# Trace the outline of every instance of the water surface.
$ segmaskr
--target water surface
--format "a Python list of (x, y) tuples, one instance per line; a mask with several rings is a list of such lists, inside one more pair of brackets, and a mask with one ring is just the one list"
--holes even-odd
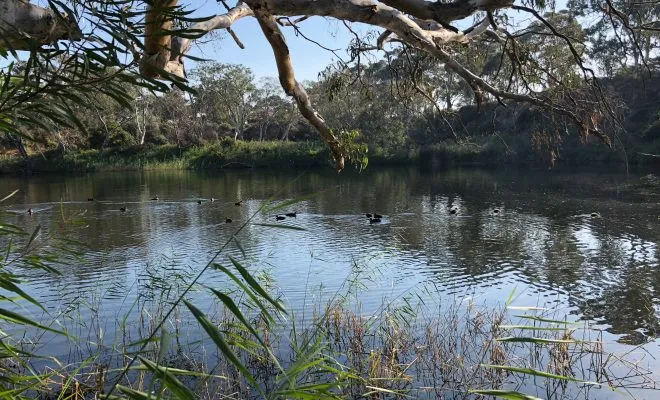
[[(660, 271), (659, 267), (660, 207), (658, 194), (629, 187), (640, 176), (617, 173), (569, 173), (558, 171), (511, 171), (455, 170), (429, 173), (412, 168), (373, 169), (360, 174), (316, 170), (304, 172), (234, 171), (207, 174), (179, 171), (116, 172), (73, 176), (46, 175), (28, 178), (2, 178), (0, 192), (21, 191), (2, 206), (8, 213), (5, 220), (30, 230), (42, 225), (42, 246), (48, 236), (61, 236), (84, 243), (87, 247), (79, 261), (61, 267), (61, 277), (28, 270), (28, 291), (45, 302), (51, 313), (85, 300), (83, 319), (94, 313), (109, 338), (115, 334), (117, 320), (127, 313), (137, 293), (153, 287), (155, 275), (168, 282), (191, 279), (226, 242), (230, 243), (217, 261), (227, 262), (226, 255), (233, 255), (254, 270), (266, 270), (274, 286), (291, 308), (301, 313), (315, 297), (338, 290), (360, 268), (367, 288), (360, 297), (364, 314), (375, 311), (386, 299), (393, 299), (422, 285), (433, 283), (441, 294), (431, 301), (468, 296), (483, 304), (501, 304), (515, 290), (515, 304), (559, 307), (575, 319), (583, 319), (608, 332), (610, 341), (626, 342), (630, 337), (653, 341), (660, 333)], [(287, 200), (312, 193), (316, 194), (279, 212), (298, 212), (296, 217), (277, 222), (272, 214), (257, 214), (251, 222), (296, 226), (306, 231), (283, 230), (248, 224), (238, 236), (242, 249), (229, 238), (269, 199)], [(212, 271), (201, 280), (207, 286), (220, 284), (224, 277)], [(364, 214), (374, 212), (385, 215), (380, 224), (370, 224)], [(196, 301), (204, 305), (204, 296), (197, 296)], [(658, 355), (656, 343), (650, 349)]]

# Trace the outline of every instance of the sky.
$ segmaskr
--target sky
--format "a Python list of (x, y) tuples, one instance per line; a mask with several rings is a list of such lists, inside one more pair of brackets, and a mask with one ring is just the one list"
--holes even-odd
[[(272, 50), (255, 19), (247, 17), (238, 21), (231, 27), (245, 45), (245, 49), (240, 49), (230, 36), (223, 34), (223, 40), (216, 40), (200, 45), (194, 46), (191, 51), (192, 56), (216, 60), (220, 62), (242, 64), (251, 68), (257, 78), (277, 75), (277, 70)], [(296, 74), (296, 78), (300, 81), (309, 80), (316, 80), (319, 72), (336, 59), (332, 53), (319, 47), (296, 35), (292, 27), (281, 27), (287, 40)], [(300, 23), (299, 27), (303, 34), (327, 47), (340, 50), (336, 52), (343, 57), (348, 57), (345, 51), (351, 39), (351, 35), (341, 23), (329, 18), (314, 17)], [(224, 13), (224, 8), (213, 0), (203, 0), (201, 1), (188, 1), (189, 7), (199, 7), (193, 16), (206, 16)], [(187, 64), (192, 63), (188, 59)]]

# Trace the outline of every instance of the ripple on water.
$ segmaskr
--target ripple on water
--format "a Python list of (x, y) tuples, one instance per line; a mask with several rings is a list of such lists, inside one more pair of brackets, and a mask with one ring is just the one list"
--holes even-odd
[[(294, 207), (299, 216), (278, 222), (271, 216), (257, 216), (254, 222), (302, 227), (304, 232), (250, 225), (237, 237), (246, 254), (232, 241), (226, 250), (252, 271), (266, 270), (276, 288), (296, 308), (306, 299), (324, 297), (344, 289), (353, 276), (365, 278), (369, 288), (359, 296), (371, 309), (380, 305), (383, 295), (391, 299), (406, 290), (421, 290), (427, 285), (434, 285), (443, 296), (473, 293), (498, 303), (515, 287), (525, 289), (525, 300), (554, 301), (557, 295), (578, 313), (622, 331), (625, 324), (653, 328), (658, 319), (658, 247), (659, 227), (648, 225), (648, 215), (657, 219), (658, 206), (641, 205), (629, 212), (619, 211), (620, 203), (607, 203), (612, 210), (598, 209), (598, 204), (573, 199), (568, 191), (534, 195), (502, 184), (496, 191), (486, 191), (491, 180), (464, 181), (420, 180), (425, 184), (414, 184), (396, 175), (381, 182), (347, 178), (341, 191), (327, 191)], [(49, 303), (61, 302), (66, 308), (80, 301), (81, 294), (100, 292), (109, 316), (132, 301), (137, 290), (157, 291), (171, 282), (184, 282), (194, 275), (272, 193), (280, 190), (280, 179), (262, 179), (257, 175), (185, 176), (179, 179), (148, 175), (136, 177), (126, 176), (95, 176), (69, 190), (68, 195), (82, 200), (93, 194), (97, 201), (57, 201), (61, 196), (57, 185), (43, 180), (29, 189), (33, 192), (45, 191), (39, 204), (25, 197), (23, 204), (10, 204), (10, 221), (32, 229), (42, 223), (45, 233), (60, 215), (60, 207), (69, 218), (86, 210), (83, 218), (88, 227), (70, 230), (73, 238), (90, 244), (83, 261), (64, 267), (63, 276), (54, 278), (40, 272), (28, 271), (30, 293), (38, 293)], [(212, 271), (201, 282), (207, 285), (227, 285), (226, 278)], [(369, 224), (363, 210), (381, 210), (385, 217), (380, 224)], [(320, 179), (308, 188), (302, 186), (290, 198), (332, 184)], [(211, 193), (220, 200), (197, 205), (197, 200)], [(40, 212), (28, 219), (24, 212), (29, 206)], [(598, 210), (604, 218), (591, 218), (585, 211)], [(454, 216), (448, 211), (454, 204), (460, 211)], [(240, 208), (234, 205), (235, 199), (246, 199)], [(161, 200), (152, 202), (153, 193), (159, 193)], [(230, 265), (224, 255), (217, 261)], [(123, 214), (118, 208), (125, 205), (129, 210)], [(223, 223), (226, 217), (234, 219), (232, 224)]]

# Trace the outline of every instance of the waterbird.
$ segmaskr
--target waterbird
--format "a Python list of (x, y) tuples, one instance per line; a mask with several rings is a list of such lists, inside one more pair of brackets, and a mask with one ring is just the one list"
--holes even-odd
[(493, 211), (494, 214), (497, 214), (501, 211), (497, 208), (495, 208)]
[(225, 222), (228, 223), (232, 223), (232, 219), (230, 218), (226, 218)]
[(198, 204), (202, 204), (203, 203), (203, 199), (202, 201), (201, 199), (197, 201)]
[(593, 218), (599, 218), (601, 217), (600, 213), (596, 212), (593, 212), (589, 215)]
[(94, 198), (90, 197), (86, 200), (90, 202), (94, 201)]
[(235, 203), (236, 206), (241, 206), (243, 202), (242, 200)]
[(122, 212), (126, 212), (127, 210), (127, 209), (124, 205), (122, 208), (121, 206), (119, 210)]
[(154, 201), (158, 201), (159, 199), (159, 197), (157, 196), (154, 197), (150, 200)]
[(282, 220), (283, 220), (287, 217), (281, 215), (277, 215), (275, 216), (276, 220), (279, 220), (277, 221)]
[(373, 215), (371, 213), (367, 213), (365, 214), (367, 218), (372, 218)]
[(370, 224), (380, 223), (381, 222), (381, 218), (370, 218), (369, 220)]
[(373, 214), (373, 218), (377, 219), (381, 219), (383, 216), (379, 214), (375, 213)]
[(217, 200), (214, 198), (210, 198), (211, 203), (212, 202), (215, 202)]
[(290, 217), (296, 218), (297, 217), (297, 213), (295, 212), (289, 212), (291, 213), (286, 213), (285, 216)]
[(28, 208), (27, 212), (30, 216), (31, 215), (33, 214), (33, 210), (30, 208)]
[(449, 213), (453, 215), (457, 214), (458, 210), (456, 207), (452, 207), (449, 211)]

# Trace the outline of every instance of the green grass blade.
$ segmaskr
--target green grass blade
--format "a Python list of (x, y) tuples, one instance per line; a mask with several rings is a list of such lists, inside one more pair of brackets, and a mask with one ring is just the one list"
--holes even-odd
[[(129, 388), (121, 385), (117, 385), (117, 389), (124, 394), (130, 399), (137, 400), (144, 400), (153, 399), (153, 397), (146, 393)], [(110, 399), (122, 399), (116, 396), (108, 397), (106, 398)]]
[(227, 358), (241, 373), (244, 378), (250, 383), (263, 395), (265, 395), (258, 386), (255, 379), (230, 348), (222, 336), (222, 334), (218, 329), (206, 316), (206, 315), (189, 302), (183, 299), (184, 303), (188, 308), (219, 349)]
[(220, 301), (243, 323), (244, 327), (248, 329), (253, 336), (258, 340), (261, 345), (265, 348), (267, 347), (260, 336), (248, 321), (230, 297), (214, 289), (210, 289)]
[(528, 330), (551, 331), (565, 331), (568, 329), (565, 327), (544, 327), (540, 326), (520, 325), (501, 325), (500, 328), (514, 330), (512, 329)]
[(567, 376), (549, 373), (544, 371), (537, 370), (529, 368), (524, 368), (509, 366), (492, 365), (484, 364), (480, 365), (485, 368), (489, 368), (511, 372), (515, 372), (527, 375), (542, 377), (551, 379), (555, 379), (568, 381), (580, 383), (590, 385), (597, 385), (601, 386), (610, 387), (608, 385), (597, 382), (584, 381), (579, 379)]
[(4, 289), (11, 292), (15, 293), (24, 299), (35, 305), (45, 312), (47, 310), (39, 302), (26, 293), (10, 280), (4, 276), (0, 275), (0, 288)]
[(469, 390), (469, 393), (478, 394), (484, 396), (491, 396), (507, 400), (543, 400), (537, 397), (514, 391), (500, 390)]
[(234, 235), (232, 237), (236, 245), (241, 252), (242, 255), (245, 259), (246, 255), (246, 252), (239, 239)]
[(515, 315), (514, 318), (519, 318), (542, 322), (560, 324), (575, 324), (577, 323), (573, 322), (558, 320), (548, 319), (536, 316), (528, 315)]
[(301, 227), (286, 225), (282, 225), (263, 223), (255, 223), (251, 225), (273, 228), (284, 229), (299, 231), (305, 231), (307, 230)]
[(0, 319), (6, 320), (10, 322), (37, 327), (37, 328), (65, 336), (70, 336), (64, 332), (45, 326), (14, 312), (4, 309), (0, 309)]
[(39, 234), (41, 230), (41, 225), (38, 225), (33, 232), (30, 237), (28, 242), (25, 247), (24, 252), (24, 253), (28, 253), (27, 252), (35, 239), (36, 239)]
[(1, 199), (0, 198), (0, 202), (3, 202), (7, 200), (12, 197), (19, 192), (19, 189), (17, 189), (15, 190)]
[(144, 366), (145, 366), (158, 377), (171, 392), (179, 399), (193, 399), (195, 397), (191, 390), (185, 386), (182, 382), (177, 379), (175, 375), (169, 372), (168, 368), (160, 366), (155, 363), (140, 356), (137, 356)]
[(264, 208), (264, 213), (271, 213), (301, 202), (317, 196), (318, 196), (320, 192), (312, 193), (296, 197), (296, 198), (285, 201), (271, 207)]
[(249, 272), (246, 268), (242, 266), (239, 262), (232, 257), (230, 257), (230, 260), (248, 285), (257, 293), (266, 300), (273, 305), (276, 309), (285, 314), (286, 314), (286, 310), (284, 308), (281, 303), (271, 298), (271, 297), (259, 284)]
[(225, 274), (237, 284), (250, 298), (261, 310), (264, 315), (270, 324), (275, 320), (273, 318), (265, 306), (258, 299), (254, 293), (234, 274), (227, 268), (221, 265), (217, 264), (213, 264), (213, 268), (219, 270)]

